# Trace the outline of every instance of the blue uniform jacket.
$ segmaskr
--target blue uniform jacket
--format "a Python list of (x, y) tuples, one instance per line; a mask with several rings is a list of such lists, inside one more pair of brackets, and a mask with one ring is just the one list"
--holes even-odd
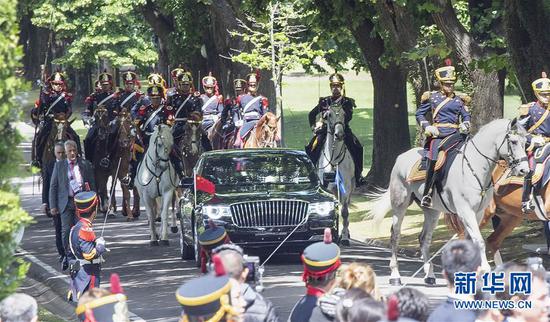
[[(525, 109), (520, 117), (520, 120), (525, 120), (525, 128), (529, 131), (530, 135), (527, 136), (527, 141), (530, 145), (532, 135), (539, 135), (550, 139), (550, 113), (544, 114), (548, 110), (542, 106), (537, 102), (532, 102), (527, 105), (528, 109)], [(539, 124), (541, 125), (537, 124), (542, 118), (542, 122)]]
[(223, 109), (223, 98), (221, 95), (215, 96), (216, 98), (211, 100), (211, 97), (208, 97), (205, 93), (200, 96), (201, 100), (201, 109), (203, 114), (206, 115), (214, 115), (221, 114), (221, 113)]
[[(86, 108), (83, 114), (87, 116), (92, 116), (96, 107), (101, 103), (104, 105), (109, 112), (109, 116), (110, 120), (113, 120), (115, 116), (115, 111), (118, 112), (117, 106), (118, 104), (117, 94), (112, 91), (106, 92), (95, 92), (86, 98), (85, 102)], [(106, 98), (111, 97), (108, 99)]]
[(422, 95), (422, 101), (416, 112), (416, 120), (424, 129), (431, 124), (426, 118), (426, 115), (430, 112), (432, 113), (433, 121), (433, 125), (437, 127), (440, 133), (439, 138), (442, 138), (458, 132), (458, 125), (462, 122), (469, 122), (471, 117), (463, 99), (455, 94), (451, 99), (440, 108), (435, 116), (433, 116), (437, 108), (447, 97), (442, 93), (438, 91), (426, 92)]
[(267, 111), (268, 105), (268, 99), (260, 95), (254, 96), (247, 94), (238, 95), (237, 102), (243, 114), (243, 117), (245, 121), (259, 120)]
[(202, 113), (201, 108), (202, 104), (200, 99), (192, 93), (187, 94), (183, 94), (179, 93), (176, 89), (172, 88), (167, 91), (166, 105), (173, 107), (175, 114), (181, 106), (185, 101), (185, 104), (174, 117), (179, 118), (187, 118), (191, 112), (197, 112)]

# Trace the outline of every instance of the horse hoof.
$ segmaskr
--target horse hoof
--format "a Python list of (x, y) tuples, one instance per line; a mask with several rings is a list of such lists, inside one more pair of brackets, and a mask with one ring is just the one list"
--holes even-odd
[(340, 241), (340, 245), (345, 247), (349, 247), (350, 245), (350, 243), (349, 239), (343, 239)]
[(134, 211), (132, 214), (134, 218), (136, 218), (140, 216), (140, 212), (138, 211)]
[(126, 217), (128, 216), (128, 215), (124, 210), (121, 214)]
[(154, 241), (150, 241), (150, 246), (159, 246), (159, 242), (156, 240)]
[(171, 232), (173, 233), (177, 233), (178, 231), (178, 227), (176, 226), (172, 227), (171, 228)]
[(390, 278), (389, 283), (392, 286), (401, 286), (402, 284), (401, 279), (399, 278)]
[(169, 241), (167, 240), (160, 240), (160, 245), (163, 246), (169, 246)]
[(431, 286), (436, 285), (436, 281), (435, 277), (428, 277), (424, 278), (424, 281), (427, 286)]
[(136, 220), (136, 218), (131, 217), (127, 217), (126, 221), (128, 222), (132, 222)]
[(162, 219), (159, 217), (155, 219), (155, 222), (161, 222)]

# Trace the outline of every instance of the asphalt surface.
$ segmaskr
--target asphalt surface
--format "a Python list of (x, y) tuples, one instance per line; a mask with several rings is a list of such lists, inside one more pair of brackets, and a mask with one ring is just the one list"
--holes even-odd
[[(102, 285), (107, 286), (110, 274), (115, 272), (120, 275), (123, 288), (129, 299), (129, 310), (146, 321), (176, 321), (181, 310), (174, 296), (176, 289), (185, 281), (200, 274), (193, 261), (184, 261), (180, 259), (178, 234), (170, 234), (170, 245), (166, 247), (149, 247), (149, 234), (146, 216), (142, 209), (142, 215), (138, 221), (126, 222), (125, 217), (118, 214), (113, 218), (108, 218), (105, 228), (104, 236), (111, 251), (105, 257), (102, 274)], [(26, 229), (24, 237), (20, 246), (24, 252), (37, 258), (46, 265), (53, 267), (57, 276), (51, 276), (47, 279), (69, 279), (60, 271), (55, 245), (52, 219), (47, 217), (40, 212), (41, 199), (36, 180), (33, 195), (32, 180), (28, 178), (20, 182), (20, 194), (22, 205), (37, 221)], [(298, 254), (282, 254), (274, 256), (267, 265), (264, 275), (264, 296), (273, 302), (282, 320), (286, 320), (294, 304), (305, 291), (301, 278), (302, 267)], [(394, 288), (388, 286), (388, 267), (390, 252), (383, 248), (367, 246), (354, 241), (350, 247), (342, 248), (342, 258), (344, 262), (360, 261), (369, 263), (378, 274), (378, 282), (383, 293), (389, 294)], [(438, 287), (424, 288), (422, 278), (409, 279), (404, 278), (403, 282), (424, 291), (434, 303), (443, 297), (446, 292), (443, 280), (438, 279)], [(420, 260), (403, 258), (400, 266), (402, 276), (410, 276), (422, 266)], [(95, 224), (97, 234), (100, 234), (103, 218), (99, 217)], [(55, 290), (59, 296), (64, 291), (58, 286)]]

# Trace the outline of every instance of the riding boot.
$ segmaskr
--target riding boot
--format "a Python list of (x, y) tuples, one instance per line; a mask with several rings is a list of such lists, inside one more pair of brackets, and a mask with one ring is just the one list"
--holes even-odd
[(532, 179), (533, 171), (530, 171), (526, 177), (524, 179), (522, 198), (522, 212), (525, 213), (533, 212), (535, 209), (534, 205), (532, 201), (532, 196), (531, 194), (533, 189), (532, 184)]
[(432, 205), (432, 200), (431, 196), (432, 192), (432, 188), (434, 184), (435, 180), (435, 165), (437, 161), (435, 160), (428, 160), (428, 165), (426, 174), (426, 178), (424, 190), (423, 195), (421, 202), (421, 206), (424, 207), (431, 207)]
[(204, 150), (205, 151), (211, 151), (213, 149), (210, 140), (208, 138), (206, 133), (203, 133), (201, 137), (201, 143)]

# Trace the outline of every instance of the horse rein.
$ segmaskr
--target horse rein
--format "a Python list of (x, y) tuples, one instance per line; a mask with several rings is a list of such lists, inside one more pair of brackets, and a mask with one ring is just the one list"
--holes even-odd
[[(331, 149), (331, 159), (327, 158), (327, 157), (323, 148), (323, 157), (329, 161), (329, 163), (320, 169), (323, 169), (329, 166), (336, 167), (345, 159), (347, 149), (346, 148), (345, 143), (343, 143), (341, 148), (334, 159), (334, 148), (335, 150), (334, 143)], [(335, 130), (337, 125), (342, 125), (344, 128), (344, 122), (340, 121), (336, 121), (333, 126), (327, 126), (327, 135), (335, 135)], [(340, 105), (336, 105), (339, 107), (337, 111), (332, 111), (338, 116), (342, 109)], [(326, 120), (328, 116), (328, 112), (331, 112), (332, 105), (322, 118)], [(341, 140), (344, 141), (344, 135)]]

